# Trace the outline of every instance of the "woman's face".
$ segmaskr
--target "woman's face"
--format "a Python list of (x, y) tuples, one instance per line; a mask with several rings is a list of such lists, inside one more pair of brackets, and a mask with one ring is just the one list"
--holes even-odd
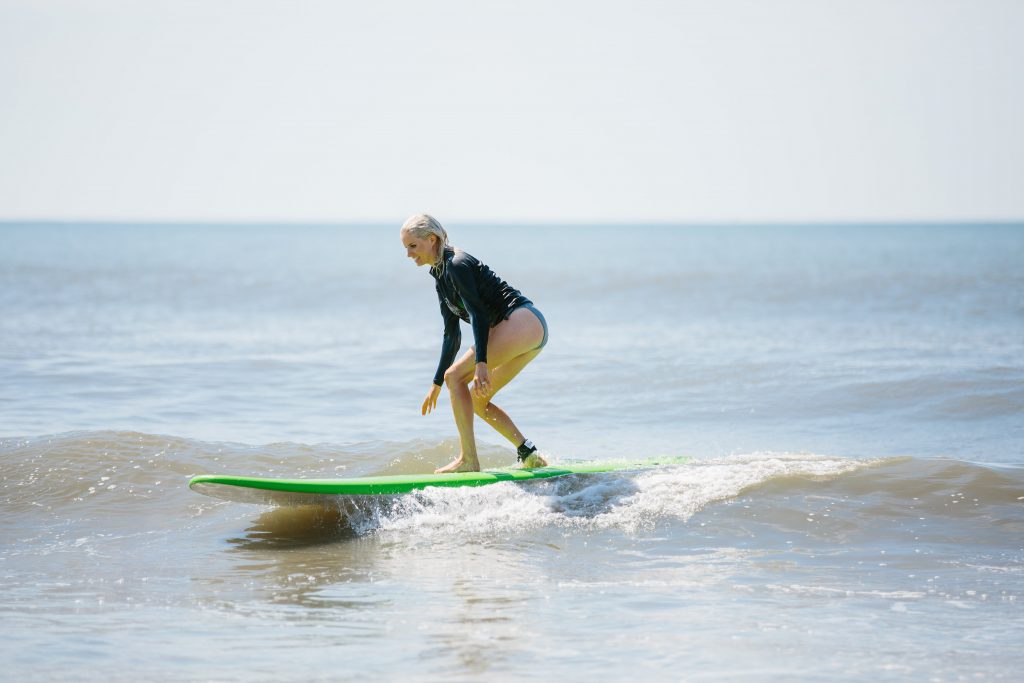
[(408, 257), (413, 259), (417, 266), (428, 265), (434, 265), (436, 254), (436, 249), (437, 237), (433, 235), (429, 235), (425, 238), (418, 238), (409, 231), (402, 231), (401, 236), (402, 242), (406, 249)]

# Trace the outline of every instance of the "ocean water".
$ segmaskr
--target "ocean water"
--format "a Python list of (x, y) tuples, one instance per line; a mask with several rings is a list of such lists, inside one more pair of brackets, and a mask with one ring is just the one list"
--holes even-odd
[[(457, 440), (445, 394), (433, 416), (418, 414), (439, 355), (441, 323), (431, 278), (405, 258), (395, 226), (0, 224), (0, 654), (10, 680), (582, 680), (586, 681), (1019, 680), (1024, 659), (1024, 225), (653, 226), (448, 226), (454, 242), (482, 259), (533, 300), (550, 322), (551, 340), (544, 352), (495, 399), (554, 462), (690, 455), (686, 466), (471, 489), (432, 490), (370, 502), (279, 509), (224, 502), (190, 492), (188, 477), (202, 473), (324, 477), (429, 471), (457, 454)], [(477, 431), (484, 466), (511, 464), (515, 451), (481, 424)]]

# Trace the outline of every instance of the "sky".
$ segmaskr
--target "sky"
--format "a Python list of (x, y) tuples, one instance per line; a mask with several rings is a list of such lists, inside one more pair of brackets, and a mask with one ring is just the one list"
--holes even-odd
[(1024, 215), (1024, 0), (678, 0), (673, 2), (521, 0), (513, 2), (186, 0), (0, 0), (0, 220), (396, 222), (424, 210), (446, 221), (612, 222), (1019, 221)]

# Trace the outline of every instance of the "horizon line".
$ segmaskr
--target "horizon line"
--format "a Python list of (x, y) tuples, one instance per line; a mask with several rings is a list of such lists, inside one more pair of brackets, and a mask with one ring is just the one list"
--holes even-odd
[[(631, 219), (594, 221), (582, 220), (492, 220), (446, 220), (447, 224), (489, 227), (619, 227), (632, 226), (655, 227), (746, 227), (761, 226), (768, 227), (855, 226), (886, 226), (895, 225), (940, 226), (978, 225), (995, 226), (1024, 226), (1024, 217), (1011, 219), (976, 218), (972, 219), (807, 219), (785, 220), (776, 219), (756, 220), (746, 219), (738, 220), (651, 220)], [(261, 227), (322, 227), (387, 226), (400, 225), (400, 221), (350, 219), (346, 220), (310, 220), (288, 219), (283, 220), (207, 219), (138, 219), (124, 218), (112, 219), (90, 218), (83, 219), (11, 218), (0, 218), (0, 226), (68, 226), (72, 225), (99, 226), (184, 226)]]

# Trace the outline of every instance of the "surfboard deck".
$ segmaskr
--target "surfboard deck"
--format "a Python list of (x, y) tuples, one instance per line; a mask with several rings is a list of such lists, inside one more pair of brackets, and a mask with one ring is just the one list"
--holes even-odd
[(436, 474), (407, 474), (335, 479), (287, 479), (208, 474), (195, 476), (188, 483), (193, 491), (224, 500), (273, 505), (296, 505), (323, 502), (337, 496), (369, 496), (398, 495), (432, 487), (447, 487), (480, 486), (508, 481), (523, 482), (565, 476), (647, 469), (661, 466), (685, 464), (690, 459), (685, 457), (667, 457), (636, 462), (570, 463), (531, 469), (514, 467), (483, 470), (479, 472)]

